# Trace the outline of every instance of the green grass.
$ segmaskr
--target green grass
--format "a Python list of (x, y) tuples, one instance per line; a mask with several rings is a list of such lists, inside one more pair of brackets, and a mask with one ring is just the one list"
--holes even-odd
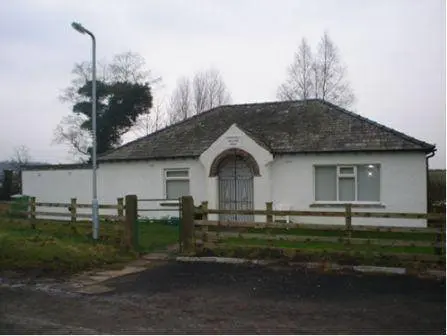
[[(291, 248), (323, 249), (328, 250), (343, 250), (347, 248), (346, 244), (327, 242), (298, 242), (283, 240), (252, 239), (238, 238), (227, 238), (223, 242), (233, 245), (263, 245), (276, 247)], [(352, 231), (352, 238), (392, 240), (421, 241), (434, 242), (436, 238), (436, 234), (432, 233), (396, 232), (358, 231)], [(345, 232), (341, 230), (325, 230), (298, 228), (288, 229), (279, 228), (259, 229), (253, 228), (245, 231), (249, 233), (280, 235), (307, 236), (324, 237), (345, 237)], [(383, 252), (398, 253), (423, 253), (434, 254), (434, 247), (418, 247), (388, 246), (384, 247), (371, 244), (353, 244), (348, 246), (350, 250), (371, 250)], [(237, 229), (221, 230), (232, 232), (237, 231)], [(210, 227), (210, 232), (214, 229)]]
[[(137, 253), (124, 250), (120, 245), (121, 234), (119, 225), (110, 223), (100, 223), (100, 238), (97, 242), (91, 238), (91, 224), (87, 222), (81, 223), (71, 226), (66, 222), (38, 220), (34, 230), (30, 225), (28, 221), (20, 219), (0, 218), (0, 271), (4, 270), (23, 271), (38, 270), (45, 273), (67, 274), (98, 267), (110, 267), (137, 258)], [(178, 227), (170, 227), (161, 223), (154, 223), (150, 225), (141, 225), (140, 240), (143, 252), (148, 252), (165, 246), (178, 241)]]
[[(352, 231), (352, 238), (377, 239), (390, 239), (403, 240), (432, 241), (435, 239), (435, 234), (431, 233), (396, 232), (363, 231)], [(286, 229), (282, 228), (264, 229), (253, 229), (248, 230), (249, 233), (260, 233), (277, 235), (282, 234), (308, 236), (340, 237), (344, 235), (344, 230), (323, 230), (299, 228)]]
[(225, 239), (225, 243), (231, 245), (264, 246), (269, 246), (283, 248), (290, 248), (314, 250), (339, 251), (347, 250), (354, 251), (363, 251), (387, 253), (396, 253), (433, 254), (435, 250), (431, 247), (423, 247), (401, 246), (380, 246), (374, 245), (352, 244), (349, 247), (344, 244), (339, 243), (321, 242), (297, 242), (281, 240), (272, 241), (268, 241), (260, 239), (248, 239), (231, 238)]
[(179, 227), (172, 225), (168, 225), (163, 221), (139, 221), (139, 247), (138, 251), (145, 253), (164, 248), (164, 247), (178, 243), (179, 235)]

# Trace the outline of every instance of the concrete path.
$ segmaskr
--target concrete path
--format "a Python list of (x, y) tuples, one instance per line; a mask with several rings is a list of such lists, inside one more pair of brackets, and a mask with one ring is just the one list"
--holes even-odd
[(101, 270), (85, 272), (74, 276), (68, 280), (68, 288), (71, 288), (74, 292), (86, 294), (95, 294), (109, 292), (110, 288), (106, 286), (102, 285), (102, 283), (108, 280), (144, 271), (154, 266), (159, 265), (160, 261), (166, 261), (173, 258), (178, 249), (178, 244), (169, 246), (165, 249), (157, 251), (144, 255), (139, 259), (131, 262), (121, 269), (115, 270)]

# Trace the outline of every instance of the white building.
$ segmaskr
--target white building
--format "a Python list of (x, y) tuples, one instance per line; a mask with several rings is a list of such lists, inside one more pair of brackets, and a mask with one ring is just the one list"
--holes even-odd
[[(183, 195), (192, 195), (196, 205), (208, 200), (210, 209), (265, 209), (267, 202), (272, 201), (275, 209), (330, 211), (343, 210), (346, 202), (352, 203), (356, 211), (411, 212), (423, 213), (427, 211), (427, 178), (428, 158), (434, 154), (435, 147), (321, 100), (221, 106), (131, 142), (99, 157), (98, 180), (98, 196), (100, 203), (115, 203), (117, 197), (134, 194), (143, 199), (177, 199)], [(91, 169), (87, 166), (66, 165), (30, 168), (23, 172), (23, 194), (37, 196), (38, 201), (55, 202), (69, 202), (70, 198), (76, 197), (80, 203), (89, 203), (91, 199)], [(425, 226), (426, 220), (354, 218), (353, 224)], [(291, 221), (307, 223), (343, 223), (343, 218), (294, 217)], [(146, 208), (163, 208), (174, 202), (156, 201), (138, 206)], [(177, 215), (171, 211), (139, 215), (148, 216)], [(250, 216), (239, 216), (235, 220), (250, 220)], [(265, 221), (265, 216), (256, 216), (256, 220)]]

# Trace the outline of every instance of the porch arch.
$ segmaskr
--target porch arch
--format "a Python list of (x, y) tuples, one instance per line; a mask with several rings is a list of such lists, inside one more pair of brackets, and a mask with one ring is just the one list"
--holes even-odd
[(219, 173), (219, 169), (221, 165), (225, 161), (230, 158), (238, 157), (242, 159), (245, 163), (251, 170), (254, 176), (260, 176), (260, 172), (259, 165), (251, 154), (241, 149), (237, 148), (230, 148), (220, 153), (213, 161), (211, 165), (210, 170), (209, 177), (216, 177)]

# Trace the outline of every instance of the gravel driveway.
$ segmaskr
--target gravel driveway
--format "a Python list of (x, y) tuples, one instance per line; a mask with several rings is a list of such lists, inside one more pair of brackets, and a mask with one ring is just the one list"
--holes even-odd
[(60, 285), (38, 286), (30, 284), (16, 287), (0, 286), (0, 329), (3, 334), (20, 333), (48, 334), (71, 333), (85, 334), (150, 333), (294, 333), (329, 334), (340, 333), (397, 334), (421, 334), (428, 333), (445, 334), (446, 313), (445, 298), (445, 281), (422, 279), (406, 276), (339, 274), (285, 268), (275, 269), (258, 266), (169, 262), (143, 272), (107, 281), (104, 285), (110, 288), (110, 292), (92, 295), (71, 293)]

